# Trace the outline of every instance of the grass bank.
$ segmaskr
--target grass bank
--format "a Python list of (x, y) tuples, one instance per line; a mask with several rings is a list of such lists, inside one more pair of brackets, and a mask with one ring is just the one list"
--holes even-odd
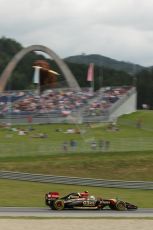
[(35, 173), (41, 173), (45, 174), (81, 177), (92, 178), (110, 179), (131, 180), (137, 180), (152, 181), (153, 177), (153, 169), (152, 165), (153, 161), (153, 151), (147, 151), (145, 152), (111, 152), (103, 153), (99, 152), (93, 153), (73, 153), (57, 154), (49, 156), (37, 156), (9, 157), (5, 157), (1, 158), (0, 165), (1, 170), (14, 171), (26, 172)]
[[(107, 126), (109, 124), (90, 124), (92, 125), (62, 124), (32, 125), (33, 130), (29, 130), (29, 126), (0, 127), (0, 169), (3, 170), (50, 174), (52, 175), (85, 177), (90, 178), (132, 180), (139, 180), (152, 181), (153, 179), (153, 120), (153, 115), (152, 111), (140, 111), (129, 115), (125, 115), (120, 118), (117, 123), (117, 131)], [(0, 202), (1, 206), (44, 206), (44, 194), (49, 191), (59, 191), (63, 194), (73, 191), (88, 190), (92, 193), (98, 196), (109, 197), (118, 197), (137, 204), (140, 207), (153, 207), (152, 203), (153, 195), (152, 191), (115, 189), (58, 185), (14, 181), (4, 180), (0, 180)], [(109, 141), (110, 145), (107, 150), (98, 146), (99, 140)], [(69, 144), (72, 139), (77, 140), (77, 148), (73, 152)], [(47, 133), (48, 138), (35, 138), (34, 136), (40, 133)], [(27, 132), (25, 136), (18, 136), (18, 129), (23, 129)], [(76, 133), (71, 134), (66, 131), (70, 129), (80, 130), (80, 134)], [(68, 144), (68, 150), (64, 153), (63, 144), (66, 140)], [(96, 140), (97, 146), (95, 150), (91, 149), (91, 143)], [(137, 127), (137, 121), (141, 122), (139, 127)]]

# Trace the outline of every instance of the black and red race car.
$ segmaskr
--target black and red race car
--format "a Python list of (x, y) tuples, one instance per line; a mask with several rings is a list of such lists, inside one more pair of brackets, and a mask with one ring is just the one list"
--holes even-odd
[(46, 194), (45, 195), (45, 204), (51, 208), (53, 210), (73, 209), (92, 209), (101, 210), (107, 207), (113, 210), (123, 211), (128, 210), (133, 210), (138, 208), (137, 206), (127, 202), (121, 200), (115, 199), (104, 199), (100, 197), (91, 196), (87, 191), (79, 193), (77, 192), (69, 193), (69, 194), (61, 198), (58, 192), (50, 192)]

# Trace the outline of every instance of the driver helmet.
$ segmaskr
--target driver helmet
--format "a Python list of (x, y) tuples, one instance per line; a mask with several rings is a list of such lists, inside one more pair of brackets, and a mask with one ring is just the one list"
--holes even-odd
[(80, 194), (82, 198), (83, 197), (85, 198), (88, 197), (89, 194), (88, 191), (85, 191)]
[(90, 199), (92, 199), (92, 200), (96, 198), (92, 195), (91, 197), (90, 195)]

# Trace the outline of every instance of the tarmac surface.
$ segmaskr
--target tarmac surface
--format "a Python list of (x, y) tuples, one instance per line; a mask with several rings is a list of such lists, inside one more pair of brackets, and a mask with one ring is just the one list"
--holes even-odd
[(65, 218), (63, 217), (77, 218), (82, 217), (86, 218), (90, 217), (96, 218), (111, 217), (115, 218), (116, 217), (124, 217), (128, 218), (135, 217), (140, 217), (144, 218), (145, 217), (149, 217), (153, 218), (153, 209), (147, 209), (149, 208), (141, 209), (141, 208), (136, 210), (124, 211), (114, 211), (109, 209), (99, 210), (66, 210), (58, 211), (52, 210), (47, 207), (48, 208), (39, 208), (35, 207), (31, 208), (27, 207), (0, 207), (0, 217), (47, 217), (51, 218), (58, 217)]

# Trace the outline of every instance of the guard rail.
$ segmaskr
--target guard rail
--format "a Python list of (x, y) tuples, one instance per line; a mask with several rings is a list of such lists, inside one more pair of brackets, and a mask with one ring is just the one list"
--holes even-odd
[(15, 180), (28, 181), (35, 182), (48, 183), (61, 184), (74, 185), (93, 186), (98, 187), (117, 188), (121, 188), (136, 189), (153, 190), (153, 182), (151, 181), (133, 181), (113, 180), (106, 180), (102, 179), (84, 178), (74, 177), (56, 176), (50, 175), (36, 174), (24, 173), (18, 172), (4, 171), (0, 171), (0, 179), (8, 179)]

